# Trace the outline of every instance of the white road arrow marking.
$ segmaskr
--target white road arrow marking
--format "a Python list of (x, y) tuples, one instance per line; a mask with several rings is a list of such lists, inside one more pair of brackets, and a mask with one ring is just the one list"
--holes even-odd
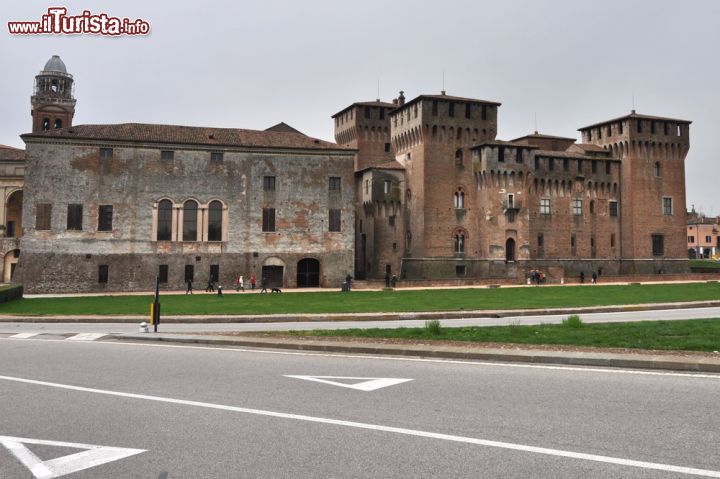
[[(414, 380), (413, 379), (387, 378), (346, 377), (324, 376), (289, 375), (284, 375), (287, 377), (312, 381), (363, 391), (371, 391), (386, 387)], [(333, 381), (331, 379), (361, 380), (361, 382), (350, 384)]]
[(67, 338), (66, 340), (83, 341), (94, 341), (107, 335), (104, 333), (81, 333)]
[(29, 339), (41, 333), (18, 333), (11, 336), (10, 337), (10, 338), (19, 339)]
[[(145, 450), (63, 442), (4, 436), (0, 436), (0, 443), (4, 446), (24, 465), (30, 470), (36, 479), (53, 479), (69, 474), (145, 452)], [(25, 444), (31, 444), (84, 449), (84, 451), (45, 461), (42, 460), (26, 447)]]

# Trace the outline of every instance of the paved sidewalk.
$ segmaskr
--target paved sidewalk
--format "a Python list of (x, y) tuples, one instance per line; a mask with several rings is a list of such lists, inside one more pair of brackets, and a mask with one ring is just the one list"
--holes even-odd
[(324, 340), (243, 336), (202, 335), (152, 333), (136, 333), (132, 334), (111, 335), (113, 340), (127, 341), (158, 342), (234, 347), (274, 348), (287, 350), (314, 351), (341, 354), (360, 354), (402, 356), (422, 358), (439, 358), (463, 360), (474, 360), (601, 367), (720, 373), (720, 354), (712, 355), (686, 353), (678, 354), (656, 352), (651, 354), (626, 352), (621, 353), (583, 350), (554, 350), (534, 349), (530, 347), (514, 348), (510, 345), (506, 348), (493, 348), (476, 345), (452, 345), (385, 343), (376, 342)]

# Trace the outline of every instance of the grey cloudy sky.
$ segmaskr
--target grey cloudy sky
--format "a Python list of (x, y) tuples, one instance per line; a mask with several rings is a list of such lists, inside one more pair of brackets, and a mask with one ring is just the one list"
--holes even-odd
[[(376, 99), (378, 77), (382, 100), (391, 100), (403, 89), (407, 98), (441, 91), (444, 69), (448, 94), (500, 101), (498, 138), (511, 139), (534, 131), (536, 114), (540, 132), (578, 138), (576, 128), (629, 113), (634, 92), (636, 110), (640, 113), (691, 119), (691, 149), (686, 162), (687, 202), (710, 215), (720, 214), (716, 135), (720, 110), (720, 1), (602, 0), (411, 1), (407, 0), (319, 1), (268, 0), (260, 2), (213, 0), (193, 2), (135, 0), (115, 1), (72, 0), (47, 2), (28, 0), (3, 3), (0, 40), (2, 111), (0, 118), (0, 144), (23, 146), (18, 136), (31, 128), (29, 99), (34, 77), (53, 53), (60, 55), (75, 78), (77, 103), (74, 124), (138, 122), (263, 129), (283, 120), (311, 136), (333, 140), (331, 115), (352, 102)], [(151, 25), (151, 34), (145, 37), (51, 36), (10, 36), (6, 21), (38, 20), (49, 6), (66, 6), (72, 15), (86, 11), (147, 20)]]

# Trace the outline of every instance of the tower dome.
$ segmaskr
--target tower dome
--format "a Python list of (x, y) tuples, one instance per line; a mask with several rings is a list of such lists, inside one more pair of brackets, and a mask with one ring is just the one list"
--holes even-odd
[(53, 55), (46, 63), (44, 67), (43, 71), (51, 72), (55, 72), (68, 73), (65, 65), (58, 55)]

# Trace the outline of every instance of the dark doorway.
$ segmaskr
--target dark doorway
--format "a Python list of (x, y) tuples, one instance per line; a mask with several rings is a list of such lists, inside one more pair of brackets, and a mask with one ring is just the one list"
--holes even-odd
[(192, 281), (194, 281), (194, 265), (186, 265), (185, 268), (185, 282)]
[(304, 258), (298, 262), (297, 269), (297, 287), (319, 287), (319, 280), (320, 264), (317, 259), (309, 258)]
[(508, 238), (506, 242), (506, 261), (511, 262), (511, 261), (515, 261), (515, 240), (512, 238)]
[(267, 278), (267, 287), (278, 287), (278, 288), (283, 286), (283, 266), (262, 266), (262, 278)]
[(210, 280), (213, 282), (219, 282), (219, 265), (211, 265), (210, 268)]

